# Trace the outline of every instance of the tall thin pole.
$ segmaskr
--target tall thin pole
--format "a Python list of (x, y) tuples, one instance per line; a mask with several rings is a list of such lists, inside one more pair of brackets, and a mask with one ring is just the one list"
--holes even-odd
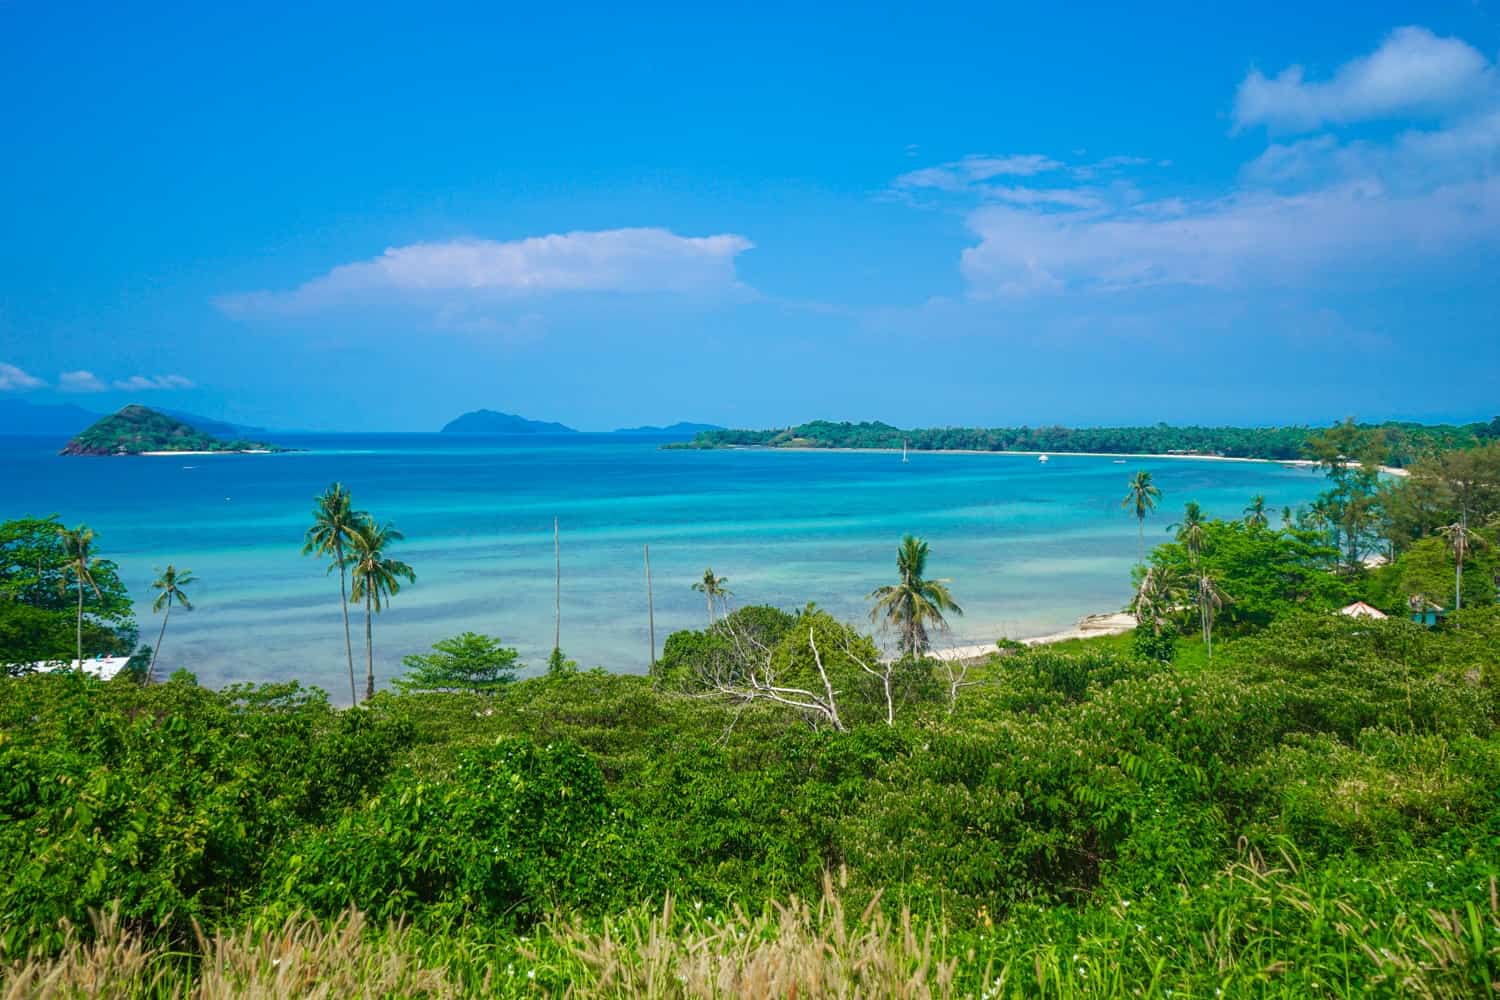
[(558, 520), (555, 515), (554, 522), (555, 589), (555, 619), (554, 650), (560, 649), (560, 542)]
[(648, 624), (650, 648), (650, 672), (653, 677), (656, 669), (654, 629), (654, 606), (652, 594), (651, 571), (649, 553), (649, 544), (644, 546), (646, 580), (648, 604)]

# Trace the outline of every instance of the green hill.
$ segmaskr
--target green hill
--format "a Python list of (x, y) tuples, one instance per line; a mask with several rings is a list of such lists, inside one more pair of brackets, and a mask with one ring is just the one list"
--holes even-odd
[(209, 435), (178, 419), (137, 404), (131, 404), (93, 424), (69, 441), (59, 454), (96, 456), (113, 455), (135, 455), (153, 452), (215, 452), (234, 453), (257, 452), (280, 452), (286, 450), (273, 445), (243, 440), (228, 441)]
[(464, 413), (441, 428), (443, 433), (512, 434), (577, 433), (574, 429), (559, 423), (533, 420), (516, 415), (484, 409)]

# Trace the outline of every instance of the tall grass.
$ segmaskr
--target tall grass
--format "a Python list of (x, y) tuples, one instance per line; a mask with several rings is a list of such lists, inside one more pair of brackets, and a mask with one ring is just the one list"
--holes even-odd
[(372, 926), (355, 910), (328, 924), (299, 917), (261, 928), (199, 936), (189, 952), (153, 947), (111, 913), (96, 918), (92, 936), (67, 928), (67, 945), (56, 957), (9, 963), (0, 970), (0, 997), (294, 998), (499, 996), (691, 1000), (742, 998), (951, 998), (1304, 997), (1392, 996), (1426, 998), (1485, 997), (1500, 994), (1500, 893), (1493, 878), (1476, 886), (1462, 905), (1426, 906), (1413, 899), (1404, 877), (1333, 879), (1303, 871), (1289, 855), (1269, 861), (1251, 851), (1207, 885), (1138, 901), (1118, 899), (1082, 910), (1041, 908), (958, 932), (876, 899), (861, 909), (850, 910), (831, 879), (817, 902), (794, 898), (759, 910), (715, 913), (671, 899), (593, 922), (558, 916), (524, 938), (489, 939), (472, 929), (414, 931), (398, 924)]

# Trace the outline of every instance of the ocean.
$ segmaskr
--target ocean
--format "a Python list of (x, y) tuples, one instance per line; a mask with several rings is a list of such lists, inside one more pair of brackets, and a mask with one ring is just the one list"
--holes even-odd
[[(279, 435), (277, 441), (303, 450), (285, 455), (62, 458), (49, 437), (0, 437), (0, 518), (52, 514), (96, 529), (98, 554), (116, 561), (136, 601), (143, 638), (155, 640), (149, 605), (154, 568), (171, 564), (194, 571), (193, 613), (173, 612), (158, 669), (189, 668), (207, 685), (297, 679), (338, 694), (347, 689), (337, 579), (299, 549), (316, 495), (334, 481), (344, 482), (358, 506), (406, 534), (391, 554), (412, 564), (418, 576), (375, 621), (376, 674), (382, 683), (401, 671), (400, 658), (466, 629), (493, 634), (519, 649), (530, 672), (543, 669), (553, 636), (553, 517), (560, 522), (562, 559), (562, 647), (581, 666), (642, 673), (649, 659), (644, 546), (650, 544), (658, 650), (670, 631), (704, 626), (704, 599), (690, 588), (707, 566), (728, 579), (733, 604), (764, 603), (791, 609), (813, 602), (845, 619), (867, 624), (868, 592), (894, 579), (896, 546), (906, 531), (931, 543), (930, 575), (947, 578), (965, 612), (939, 644), (964, 644), (1030, 636), (1064, 628), (1086, 613), (1118, 610), (1129, 601), (1137, 522), (1120, 506), (1130, 474), (1146, 468), (1164, 493), (1161, 509), (1146, 521), (1147, 544), (1161, 540), (1187, 500), (1198, 500), (1211, 516), (1236, 517), (1257, 492), (1272, 511), (1310, 501), (1324, 486), (1319, 472), (1270, 463), (1097, 457), (913, 453), (908, 464), (885, 452), (663, 451), (657, 438), (613, 435), (478, 437), (433, 434)], [(363, 658), (362, 610), (353, 609), (358, 657)]]

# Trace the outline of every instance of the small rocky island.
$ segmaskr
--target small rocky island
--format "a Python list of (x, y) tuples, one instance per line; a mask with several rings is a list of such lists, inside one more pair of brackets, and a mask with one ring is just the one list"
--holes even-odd
[(463, 414), (449, 422), (441, 429), (442, 433), (511, 434), (568, 434), (577, 433), (575, 429), (559, 423), (534, 420), (512, 414), (484, 409), (480, 409)]
[(74, 437), (61, 451), (61, 455), (105, 456), (186, 453), (234, 453), (245, 454), (278, 453), (289, 450), (275, 445), (243, 440), (223, 440), (202, 432), (182, 421), (137, 404), (131, 404), (101, 419)]

